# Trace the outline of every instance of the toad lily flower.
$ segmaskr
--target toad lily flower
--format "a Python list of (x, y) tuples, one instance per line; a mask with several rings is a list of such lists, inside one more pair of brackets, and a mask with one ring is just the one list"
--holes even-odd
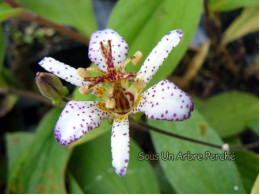
[[(141, 92), (151, 79), (173, 48), (176, 47), (181, 40), (183, 33), (179, 30), (172, 31), (165, 35), (149, 55), (138, 72), (126, 72), (125, 68), (131, 61), (133, 65), (138, 65), (142, 59), (142, 53), (138, 51), (131, 58), (126, 58), (128, 51), (128, 46), (125, 40), (116, 32), (110, 29), (106, 29), (93, 33), (90, 40), (89, 51), (89, 58), (100, 68), (75, 69), (49, 57), (44, 58), (39, 64), (48, 71), (73, 84), (80, 87), (80, 92), (83, 94), (93, 93), (103, 99), (103, 101), (72, 101), (68, 102), (62, 113), (55, 127), (55, 137), (61, 144), (65, 145), (77, 140), (90, 131), (96, 128), (100, 125), (101, 121), (107, 118), (114, 119), (112, 127), (111, 145), (112, 155), (112, 164), (115, 171), (119, 176), (124, 176), (129, 160), (129, 147), (130, 143), (129, 136), (129, 126), (128, 115), (133, 113), (144, 112), (149, 119), (174, 121), (181, 121), (190, 117), (190, 114), (193, 109), (193, 103), (191, 97), (169, 81), (164, 80), (156, 84), (144, 92)], [(90, 76), (94, 72), (100, 76)]]

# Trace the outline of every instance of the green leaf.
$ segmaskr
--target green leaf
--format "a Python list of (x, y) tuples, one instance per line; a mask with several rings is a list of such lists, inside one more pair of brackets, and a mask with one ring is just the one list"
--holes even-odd
[(69, 172), (68, 172), (69, 188), (70, 195), (71, 194), (84, 194), (84, 193), (75, 179), (73, 175)]
[(209, 3), (209, 7), (210, 11), (215, 12), (224, 11), (228, 11), (244, 7), (248, 7), (258, 5), (259, 3), (259, 1), (257, 0), (210, 0)]
[(258, 135), (259, 135), (259, 120), (252, 120), (254, 121), (250, 121), (247, 126), (249, 128)]
[(3, 65), (5, 54), (5, 43), (3, 31), (2, 26), (0, 26), (0, 44), (1, 42), (0, 47), (0, 72), (1, 72)]
[(44, 0), (33, 0), (35, 1), (27, 0), (19, 0), (18, 2), (22, 4), (26, 8), (52, 21), (63, 25), (67, 25), (71, 26), (75, 28), (88, 37), (93, 32), (97, 29), (97, 26), (93, 11), (92, 4), (91, 0), (63, 0), (48, 1)]
[(222, 40), (222, 44), (224, 44), (224, 45), (248, 34), (251, 33), (255, 32), (259, 30), (259, 10), (258, 6), (253, 6), (255, 7), (249, 7), (244, 9), (240, 15), (241, 16), (238, 16), (228, 28), (225, 32)]
[[(223, 161), (206, 159), (206, 152), (210, 152), (211, 158), (216, 154), (224, 154), (221, 150), (190, 142), (171, 137), (165, 135), (152, 132), (152, 138), (156, 151), (160, 156), (159, 161), (164, 171), (176, 193), (210, 193), (245, 193), (245, 191), (234, 162), (227, 160)], [(161, 129), (194, 139), (222, 145), (223, 143), (219, 137), (200, 114), (195, 110), (194, 110), (190, 119), (182, 122), (155, 121), (149, 120), (149, 124)], [(193, 155), (197, 154), (202, 156), (203, 160), (185, 160), (177, 159), (178, 155), (188, 155), (188, 152)], [(165, 158), (167, 151), (169, 155), (166, 159), (161, 156), (163, 154)], [(171, 155), (175, 156), (174, 157), (172, 162)]]
[[(184, 32), (183, 40), (171, 53), (167, 59), (160, 68), (147, 87), (148, 87), (154, 84), (171, 74), (184, 54), (190, 43), (199, 22), (202, 10), (202, 0), (196, 0), (183, 1), (175, 0), (163, 0), (165, 1), (157, 0), (133, 0), (129, 1), (121, 0), (116, 5), (109, 19), (108, 27), (113, 29), (120, 33), (125, 38), (128, 43), (130, 50), (129, 56), (132, 56), (136, 51), (140, 51), (144, 54), (144, 60), (165, 34), (170, 31), (176, 29), (182, 29)], [(139, 71), (140, 66), (127, 65), (127, 71)]]
[(248, 122), (258, 118), (258, 112), (259, 102), (257, 97), (248, 93), (240, 92), (227, 92), (212, 97), (207, 100), (203, 105), (198, 108), (201, 113), (207, 120), (210, 124), (218, 133), (222, 137), (226, 137), (234, 135), (244, 130)]
[(45, 116), (39, 126), (34, 138), (18, 160), (14, 165), (10, 173), (10, 176), (8, 180), (8, 193), (66, 193), (65, 189), (64, 178), (66, 165), (70, 155), (71, 151), (62, 146), (54, 139), (53, 132), (54, 127), (61, 111), (60, 109), (53, 109)]
[(23, 9), (21, 8), (13, 8), (7, 4), (3, 3), (0, 2), (0, 22), (2, 22), (6, 20), (19, 15), (23, 13)]
[(10, 172), (13, 166), (17, 161), (27, 147), (30, 143), (32, 141), (33, 137), (34, 134), (29, 132), (17, 132), (15, 133), (8, 133), (6, 136), (7, 151), (8, 161), (8, 172)]
[(259, 174), (256, 179), (253, 187), (251, 191), (251, 194), (259, 194)]
[(155, 167), (155, 171), (160, 188), (161, 192), (161, 193), (166, 194), (174, 194), (176, 193), (173, 189), (168, 180), (168, 179), (165, 174), (160, 165), (159, 164)]
[(244, 150), (240, 150), (242, 151), (238, 151), (234, 154), (236, 155), (235, 161), (237, 165), (239, 173), (241, 174), (241, 178), (247, 192), (249, 194), (253, 186), (255, 179), (257, 176), (259, 172), (259, 156), (256, 154), (252, 152)]
[(150, 164), (146, 161), (137, 161), (138, 154), (141, 150), (131, 139), (130, 159), (129, 166), (125, 177), (121, 177), (117, 176), (112, 167), (111, 152), (110, 150), (111, 134), (108, 133), (94, 140), (83, 145), (77, 147), (74, 151), (69, 166), (76, 180), (84, 193), (159, 193), (158, 185), (156, 181), (155, 176), (152, 169)]

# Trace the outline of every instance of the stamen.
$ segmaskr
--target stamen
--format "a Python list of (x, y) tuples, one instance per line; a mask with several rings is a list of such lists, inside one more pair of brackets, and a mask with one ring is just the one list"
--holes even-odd
[(90, 77), (91, 75), (89, 71), (83, 68), (78, 68), (77, 70), (77, 74), (81, 77), (83, 78), (86, 77)]
[(79, 88), (79, 92), (83, 95), (86, 95), (92, 92), (93, 88), (89, 88), (88, 86), (83, 86)]
[(135, 66), (139, 65), (142, 60), (143, 56), (142, 52), (138, 51), (137, 51), (132, 58), (132, 64)]
[(114, 109), (116, 105), (116, 102), (114, 98), (110, 98), (106, 100), (106, 108), (109, 109)]

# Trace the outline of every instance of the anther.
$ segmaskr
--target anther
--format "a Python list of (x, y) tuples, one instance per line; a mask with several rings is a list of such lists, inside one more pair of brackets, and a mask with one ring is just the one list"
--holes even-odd
[(110, 98), (106, 100), (106, 108), (109, 109), (114, 109), (116, 104), (115, 99), (114, 98)]
[(139, 65), (142, 60), (143, 56), (142, 52), (138, 51), (137, 51), (132, 58), (132, 64), (135, 66)]
[(88, 86), (83, 86), (79, 88), (79, 92), (83, 95), (86, 95), (92, 92), (93, 88), (89, 88)]
[(90, 72), (83, 68), (78, 68), (77, 71), (77, 73), (80, 77), (85, 78), (86, 77), (90, 77), (91, 76)]

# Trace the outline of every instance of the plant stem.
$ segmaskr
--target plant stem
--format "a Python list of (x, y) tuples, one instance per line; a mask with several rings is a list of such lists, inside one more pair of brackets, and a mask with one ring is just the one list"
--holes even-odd
[(19, 7), (24, 9), (24, 14), (23, 12), (20, 16), (19, 14), (19, 18), (30, 21), (35, 21), (39, 23), (54, 29), (59, 32), (68, 36), (86, 45), (90, 44), (89, 43), (89, 40), (85, 37), (77, 32), (61, 25), (55, 23), (40, 16), (35, 13), (28, 10), (24, 8), (14, 0), (4, 0), (6, 3), (15, 8)]
[(52, 102), (48, 99), (42, 96), (35, 93), (33, 93), (29, 91), (20, 90), (16, 89), (12, 89), (0, 88), (0, 94), (13, 94), (24, 97), (30, 99), (36, 100), (42, 102), (46, 104), (52, 105)]

